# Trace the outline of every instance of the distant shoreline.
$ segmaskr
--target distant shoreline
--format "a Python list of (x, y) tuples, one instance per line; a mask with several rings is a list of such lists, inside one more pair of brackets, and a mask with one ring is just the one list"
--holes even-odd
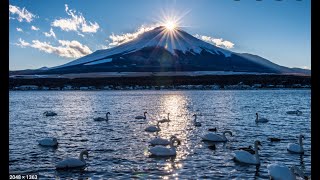
[(311, 88), (311, 76), (282, 75), (270, 74), (263, 75), (249, 74), (242, 74), (236, 75), (213, 75), (191, 76), (150, 76), (128, 77), (108, 77), (86, 78), (28, 78), (9, 78), (9, 90), (141, 90), (145, 89), (156, 90), (232, 90), (240, 89), (238, 90), (265, 89), (305, 89)]

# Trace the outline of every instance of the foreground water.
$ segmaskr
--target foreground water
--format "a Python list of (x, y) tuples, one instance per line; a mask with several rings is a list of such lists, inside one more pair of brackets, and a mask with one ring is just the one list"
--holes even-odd
[[(268, 179), (267, 165), (274, 162), (281, 162), (287, 165), (295, 165), (305, 171), (306, 175), (310, 175), (311, 164), (311, 139), (310, 135), (311, 113), (311, 99), (310, 90), (264, 90), (228, 91), (223, 91), (11, 91), (9, 95), (9, 166), (10, 172), (30, 174), (38, 174), (41, 179), (63, 179), (67, 178), (78, 179), (126, 179), (130, 178), (153, 179), (201, 179), (205, 178), (216, 179)], [(177, 147), (177, 157), (168, 159), (148, 157), (148, 141), (156, 136), (156, 134), (143, 131), (145, 127), (155, 124), (155, 120), (165, 117), (168, 112), (172, 122), (160, 124), (161, 131), (157, 135), (164, 138), (168, 138), (172, 135), (176, 135), (183, 143)], [(253, 145), (254, 140), (260, 140), (262, 144), (259, 153), (261, 161), (261, 166), (250, 166), (237, 163), (232, 160), (232, 152), (238, 147)], [(85, 160), (88, 164), (86, 170), (59, 171), (55, 169), (55, 164), (67, 157), (78, 157), (80, 152), (85, 149), (89, 150), (89, 158)], [(208, 132), (207, 129), (216, 127), (219, 133), (227, 130), (232, 131), (233, 137), (228, 136), (229, 142), (216, 144), (216, 150), (208, 149), (208, 143), (201, 141), (200, 135)], [(287, 144), (297, 142), (297, 137), (300, 133), (304, 134), (305, 155), (289, 154), (286, 149)], [(45, 148), (38, 145), (37, 140), (46, 137), (57, 137), (59, 144), (57, 148)], [(269, 119), (269, 123), (255, 124), (255, 112)], [(105, 117), (105, 112), (110, 112), (109, 122), (98, 122), (92, 120), (96, 117)], [(193, 127), (193, 113), (198, 115), (198, 121), (202, 123), (201, 127)], [(286, 114), (286, 111), (298, 109), (304, 113), (299, 116)], [(144, 110), (148, 112), (146, 120), (134, 120), (135, 115), (143, 115)], [(58, 116), (46, 117), (42, 113), (49, 110), (57, 112)], [(279, 142), (268, 142), (267, 137), (276, 137), (284, 139)]]

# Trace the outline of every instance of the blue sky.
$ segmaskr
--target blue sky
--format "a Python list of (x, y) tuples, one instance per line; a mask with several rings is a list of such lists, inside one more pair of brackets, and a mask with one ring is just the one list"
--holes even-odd
[(100, 49), (113, 47), (118, 44), (119, 38), (129, 38), (143, 28), (152, 27), (162, 22), (167, 18), (179, 17), (179, 26), (188, 33), (235, 52), (245, 52), (258, 55), (280, 65), (291, 67), (301, 67), (311, 68), (311, 1), (307, 0), (296, 1), (292, 0), (288, 1), (264, 0), (260, 1), (252, 0), (152, 0), (87, 0), (67, 1), (58, 0), (52, 1), (30, 0), (9, 0), (9, 69), (14, 70), (39, 68), (45, 66), (50, 67), (63, 64)]

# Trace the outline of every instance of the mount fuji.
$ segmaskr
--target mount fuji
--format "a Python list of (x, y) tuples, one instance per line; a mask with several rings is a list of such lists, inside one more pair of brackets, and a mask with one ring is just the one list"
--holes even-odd
[(98, 50), (90, 54), (65, 64), (32, 72), (40, 74), (60, 74), (77, 73), (100, 72), (147, 72), (190, 71), (218, 71), (241, 72), (268, 73), (285, 74), (310, 74), (311, 70), (305, 70), (297, 68), (290, 68), (278, 65), (268, 60), (258, 56), (246, 53), (236, 53), (213, 45), (205, 42), (197, 38), (178, 28), (170, 31), (163, 26), (159, 26), (151, 30), (139, 35), (136, 39), (130, 41), (109, 49)]

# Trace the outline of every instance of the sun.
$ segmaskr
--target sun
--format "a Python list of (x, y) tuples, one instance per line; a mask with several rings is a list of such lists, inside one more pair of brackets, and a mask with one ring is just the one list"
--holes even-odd
[(174, 22), (170, 20), (166, 22), (165, 23), (164, 25), (168, 31), (173, 31), (177, 26), (178, 25)]

